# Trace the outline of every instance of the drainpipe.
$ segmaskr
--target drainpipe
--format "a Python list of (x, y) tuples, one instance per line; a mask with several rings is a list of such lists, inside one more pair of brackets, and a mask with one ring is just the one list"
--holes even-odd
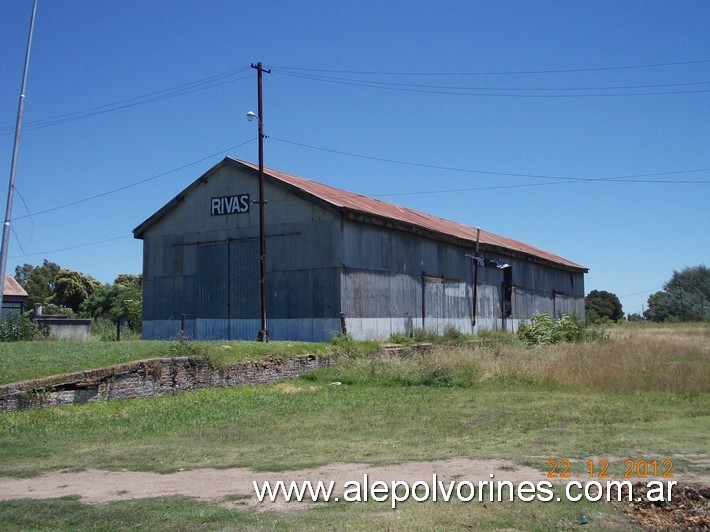
[(422, 271), (422, 329), (424, 332), (425, 328), (426, 303), (426, 276), (425, 271)]

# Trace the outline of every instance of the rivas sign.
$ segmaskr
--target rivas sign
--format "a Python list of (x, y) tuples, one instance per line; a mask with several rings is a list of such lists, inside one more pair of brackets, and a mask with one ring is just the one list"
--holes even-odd
[(249, 198), (250, 198), (249, 194), (238, 194), (240, 195), (217, 197), (211, 198), (211, 215), (220, 215), (244, 213), (248, 212), (250, 203)]

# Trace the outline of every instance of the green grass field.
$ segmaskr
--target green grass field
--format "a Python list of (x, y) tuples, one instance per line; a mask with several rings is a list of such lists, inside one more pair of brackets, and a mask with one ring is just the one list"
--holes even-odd
[(38, 341), (0, 343), (0, 385), (62, 374), (106, 367), (133, 361), (153, 358), (187, 356), (198, 357), (207, 357), (214, 366), (221, 367), (249, 360), (261, 360), (267, 356), (280, 357), (314, 354), (323, 357), (342, 352), (347, 348), (364, 353), (377, 350), (378, 346), (375, 342), (342, 342), (320, 343), (298, 342), (216, 341), (203, 342), (155, 341), (132, 341), (112, 342), (90, 341)]
[[(672, 460), (677, 478), (690, 473), (710, 476), (708, 439), (710, 424), (710, 328), (679, 326), (671, 327), (617, 327), (609, 329), (606, 341), (528, 348), (506, 343), (483, 349), (444, 345), (425, 355), (348, 359), (329, 369), (314, 371), (295, 381), (268, 386), (214, 389), (175, 396), (0, 414), (0, 477), (26, 477), (57, 470), (108, 469), (170, 473), (181, 469), (244, 467), (259, 471), (288, 471), (339, 462), (381, 464), (463, 457), (479, 459), (502, 458), (546, 472), (548, 459), (573, 461), (573, 471), (582, 472), (587, 459), (609, 458), (612, 474), (622, 474), (624, 458)], [(0, 501), (0, 529), (89, 529), (116, 530), (137, 527), (166, 530), (419, 529), (568, 529), (578, 526), (579, 511), (587, 511), (591, 521), (584, 529), (629, 529), (635, 525), (614, 504), (530, 503), (465, 504), (461, 503), (407, 503), (393, 511), (387, 505), (330, 503), (294, 512), (258, 512), (235, 503), (229, 506), (176, 497), (87, 505), (75, 499)], [(14, 355), (12, 364), (36, 369), (13, 368), (14, 374), (37, 374), (36, 362)]]

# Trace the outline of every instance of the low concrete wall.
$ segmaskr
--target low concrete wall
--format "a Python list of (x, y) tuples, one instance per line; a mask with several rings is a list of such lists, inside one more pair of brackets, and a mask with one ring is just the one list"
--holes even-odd
[(91, 319), (80, 319), (61, 317), (50, 317), (38, 316), (36, 320), (41, 328), (46, 328), (48, 332), (48, 338), (52, 340), (79, 340), (83, 341), (88, 340), (89, 336)]
[(333, 358), (323, 359), (312, 354), (284, 359), (267, 357), (264, 361), (242, 363), (231, 366), (223, 371), (212, 366), (206, 358), (164, 358), (139, 361), (97, 370), (93, 370), (0, 386), (0, 411), (12, 411), (72, 404), (91, 403), (114, 399), (141, 398), (176, 394), (185, 391), (224, 386), (265, 384), (295, 378), (312, 369), (327, 367), (333, 362)]

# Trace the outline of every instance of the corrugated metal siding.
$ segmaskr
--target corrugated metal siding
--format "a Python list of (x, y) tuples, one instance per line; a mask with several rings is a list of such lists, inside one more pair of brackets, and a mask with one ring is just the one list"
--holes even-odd
[(194, 311), (189, 313), (191, 317), (208, 318), (227, 318), (229, 300), (227, 262), (227, 256), (228, 250), (226, 245), (204, 245), (197, 248), (198, 283)]
[[(448, 325), (467, 332), (488, 329), (516, 330), (520, 319), (530, 319), (534, 313), (544, 312), (552, 315), (555, 310), (569, 313), (583, 309), (583, 274), (550, 268), (519, 259), (486, 253), (486, 257), (511, 264), (510, 270), (479, 266), (476, 314), (476, 328), (471, 327), (473, 275), (471, 259), (465, 254), (473, 254), (473, 250), (436, 241), (407, 233), (349, 221), (343, 224), (343, 260), (349, 267), (344, 270), (342, 285), (342, 306), (347, 318), (348, 330), (366, 337), (386, 338), (395, 332), (405, 332), (409, 314), (415, 327), (442, 333)], [(510, 317), (506, 315), (506, 290), (509, 294)], [(422, 310), (422, 293), (426, 299)]]
[[(423, 327), (441, 333), (449, 325), (470, 333), (472, 329), (472, 279), (471, 248), (455, 245), (405, 230), (392, 229), (344, 218), (286, 190), (267, 184), (267, 313), (270, 336), (275, 339), (326, 339), (340, 330), (338, 313), (344, 311), (349, 332), (357, 338), (388, 338), (393, 332), (406, 332), (409, 326)], [(209, 178), (209, 184), (195, 189), (162, 220), (144, 230), (144, 329), (146, 338), (175, 337), (181, 314), (186, 314), (188, 334), (196, 338), (254, 338), (259, 328), (260, 294), (258, 230), (258, 210), (241, 215), (209, 216), (207, 209), (210, 197), (247, 192), (255, 198), (255, 178), (225, 166)], [(476, 330), (517, 327), (518, 322), (538, 312), (583, 312), (584, 285), (582, 273), (541, 265), (522, 258), (483, 253), (489, 259), (499, 259), (512, 265), (510, 284), (512, 316), (504, 318), (506, 271), (488, 267), (479, 268)]]
[(238, 319), (258, 318), (260, 314), (261, 287), (260, 280), (259, 243), (255, 240), (230, 243), (230, 250), (230, 306), (229, 319)]
[[(144, 235), (144, 337), (173, 337), (182, 314), (186, 314), (189, 332), (197, 338), (253, 339), (260, 326), (260, 288), (258, 226), (258, 209), (238, 215), (211, 216), (208, 209), (211, 197), (248, 192), (255, 199), (254, 176), (241, 174), (232, 168), (224, 168), (209, 178), (209, 183), (197, 188), (169, 213), (166, 219), (151, 226)], [(336, 259), (334, 239), (341, 225), (338, 217), (283, 190), (268, 186), (266, 192), (267, 201), (267, 323), (271, 337), (287, 338), (290, 331), (302, 339), (322, 338), (325, 330), (332, 332), (334, 322), (339, 326), (340, 298), (340, 264)]]

